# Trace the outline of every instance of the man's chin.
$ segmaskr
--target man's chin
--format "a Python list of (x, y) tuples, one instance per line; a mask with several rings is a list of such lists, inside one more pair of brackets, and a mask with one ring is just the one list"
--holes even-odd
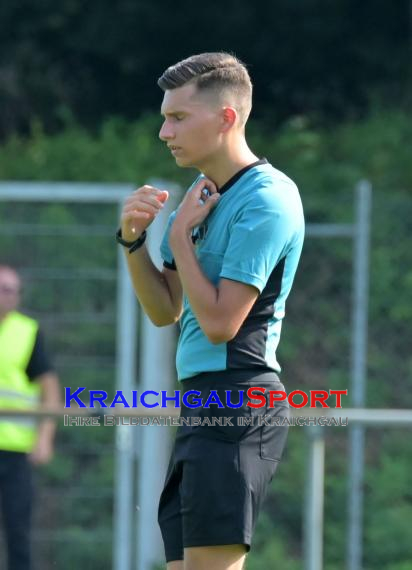
[(175, 159), (176, 165), (182, 168), (189, 168), (193, 167), (193, 164), (188, 160), (181, 156), (176, 156), (174, 157)]

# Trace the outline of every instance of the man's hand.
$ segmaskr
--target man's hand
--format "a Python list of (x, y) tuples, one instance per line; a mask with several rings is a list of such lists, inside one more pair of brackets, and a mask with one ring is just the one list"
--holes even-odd
[(156, 216), (163, 207), (169, 196), (168, 191), (163, 191), (149, 185), (145, 185), (138, 189), (129, 197), (125, 201), (121, 216), (121, 225), (122, 237), (127, 241), (133, 241), (139, 238), (142, 233), (152, 222)]
[[(52, 459), (54, 447), (53, 446), (56, 427), (56, 423), (55, 419), (46, 417), (39, 423), (37, 441), (29, 457), (30, 462), (35, 465), (42, 465), (47, 463)], [(36, 381), (39, 385), (41, 389), (41, 399), (43, 407), (47, 410), (54, 411), (61, 411), (61, 402), (59, 381), (57, 375), (51, 371), (43, 374), (37, 377)]]
[(171, 231), (173, 233), (177, 230), (189, 234), (193, 228), (200, 225), (216, 205), (220, 197), (217, 191), (215, 184), (209, 179), (203, 178), (187, 193), (178, 210)]
[(37, 466), (46, 464), (52, 459), (53, 455), (53, 445), (49, 438), (39, 438), (39, 439), (35, 447), (29, 456), (29, 459), (32, 464)]

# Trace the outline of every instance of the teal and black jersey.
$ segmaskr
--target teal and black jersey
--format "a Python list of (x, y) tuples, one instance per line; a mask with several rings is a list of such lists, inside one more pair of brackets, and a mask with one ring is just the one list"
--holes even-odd
[[(301, 201), (297, 187), (289, 178), (262, 159), (240, 171), (220, 189), (221, 199), (201, 226), (193, 231), (196, 255), (200, 265), (207, 278), (216, 286), (221, 278), (234, 280), (256, 287), (260, 294), (235, 337), (227, 343), (212, 344), (203, 333), (186, 297), (184, 299), (183, 312), (180, 322), (181, 328), (176, 357), (178, 380), (184, 380), (202, 372), (232, 369), (280, 370), (276, 355), (285, 309), (285, 302), (290, 291), (302, 249), (304, 234), (304, 219)], [(161, 253), (166, 267), (175, 268), (172, 253), (168, 243), (169, 231), (176, 213), (170, 216), (161, 247)]]

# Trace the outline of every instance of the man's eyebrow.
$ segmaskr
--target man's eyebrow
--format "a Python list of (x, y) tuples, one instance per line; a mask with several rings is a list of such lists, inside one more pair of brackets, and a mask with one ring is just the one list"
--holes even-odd
[(167, 116), (171, 117), (179, 115), (186, 114), (186, 112), (182, 110), (183, 111), (177, 111), (179, 110), (173, 111), (162, 111), (161, 109), (160, 114), (165, 117)]

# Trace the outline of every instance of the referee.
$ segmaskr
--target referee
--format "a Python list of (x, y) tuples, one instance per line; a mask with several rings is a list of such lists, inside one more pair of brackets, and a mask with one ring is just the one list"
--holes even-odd
[(231, 390), (230, 401), (239, 407), (181, 408), (183, 416), (232, 417), (233, 421), (197, 426), (179, 426), (159, 506), (159, 521), (164, 543), (168, 570), (241, 570), (250, 547), (258, 513), (282, 455), (287, 436), (287, 427), (271, 426), (270, 422), (237, 422), (238, 417), (251, 418), (258, 413), (270, 418), (288, 416), (287, 404), (256, 409), (250, 408), (241, 397), (249, 387), (263, 387), (267, 390), (284, 390), (278, 376), (280, 369), (276, 356), (287, 297), (290, 291), (303, 245), (304, 219), (298, 188), (288, 177), (249, 149), (245, 137), (245, 126), (251, 110), (252, 86), (245, 65), (232, 55), (225, 53), (202, 53), (188, 58), (168, 68), (157, 82), (164, 94), (161, 112), (164, 119), (159, 136), (166, 143), (178, 166), (196, 168), (199, 173), (177, 210), (170, 215), (161, 247), (164, 265), (161, 271), (154, 266), (145, 246), (146, 229), (164, 206), (168, 193), (147, 185), (136, 190), (125, 202), (117, 239), (124, 246), (130, 274), (138, 300), (154, 325), (165, 326), (179, 321), (181, 329), (176, 356), (177, 372), (183, 391), (198, 390), (205, 401), (213, 389), (222, 403), (226, 401), (226, 391)]

